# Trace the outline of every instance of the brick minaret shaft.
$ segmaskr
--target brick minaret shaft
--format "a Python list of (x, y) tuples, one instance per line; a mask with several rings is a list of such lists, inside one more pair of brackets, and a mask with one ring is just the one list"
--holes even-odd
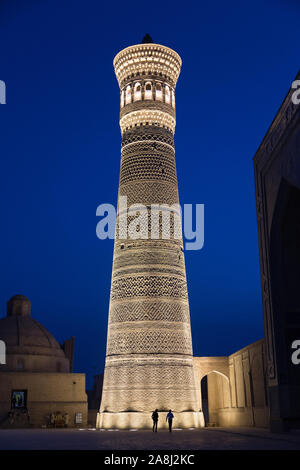
[[(121, 239), (119, 235), (119, 219), (120, 211), (118, 207), (111, 288), (106, 358), (102, 399), (97, 425), (103, 428), (139, 428), (151, 426), (151, 412), (156, 408), (161, 411), (172, 409), (176, 417), (176, 425), (183, 427), (198, 427), (201, 422), (201, 414), (197, 408), (194, 374), (188, 296), (182, 238), (174, 239)], [(152, 43), (131, 46), (118, 53), (114, 60), (114, 66), (120, 89), (120, 124), (122, 136), (121, 164), (119, 187), (119, 196), (127, 196), (127, 205), (142, 204), (150, 209), (151, 204), (178, 204), (178, 189), (175, 160), (174, 140), (175, 122), (175, 88), (181, 66), (181, 59), (176, 52), (164, 46)], [(165, 420), (161, 419), (161, 426)]]

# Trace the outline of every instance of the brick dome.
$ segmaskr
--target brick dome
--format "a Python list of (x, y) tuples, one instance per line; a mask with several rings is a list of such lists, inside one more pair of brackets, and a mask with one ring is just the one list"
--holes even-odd
[(0, 370), (13, 371), (17, 370), (21, 371), (52, 372), (69, 372), (70, 368), (69, 361), (60, 345), (49, 331), (40, 323), (30, 316), (31, 304), (29, 300), (23, 295), (16, 295), (7, 302), (7, 317), (0, 319), (0, 339), (4, 341), (6, 345), (6, 365), (2, 365)]

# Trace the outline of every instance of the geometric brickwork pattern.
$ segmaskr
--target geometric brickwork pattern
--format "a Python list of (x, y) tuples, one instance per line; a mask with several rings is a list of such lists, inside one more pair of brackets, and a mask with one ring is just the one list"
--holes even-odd
[(181, 322), (189, 324), (189, 312), (188, 303), (164, 301), (162, 299), (153, 301), (153, 300), (146, 299), (141, 301), (139, 300), (127, 302), (116, 302), (112, 303), (110, 311), (110, 325), (114, 323), (131, 322), (144, 322), (148, 321), (163, 322)]
[(111, 289), (111, 300), (134, 297), (166, 297), (187, 299), (187, 294), (186, 279), (179, 279), (175, 277), (167, 276), (163, 277), (160, 271), (155, 275), (146, 275), (133, 277), (120, 274), (118, 279), (113, 279)]
[[(165, 250), (156, 250), (154, 253), (152, 249), (137, 249), (135, 244), (135, 263), (134, 270), (135, 274), (140, 269), (144, 268), (145, 262), (150, 270), (154, 264), (154, 267), (157, 266), (156, 269), (163, 270), (165, 265), (169, 270), (172, 269), (172, 272), (177, 272), (182, 274), (182, 268), (184, 268), (184, 257), (182, 252), (180, 248), (176, 248), (175, 250), (168, 250), (168, 257), (166, 258)], [(132, 260), (130, 251), (132, 247), (129, 249), (125, 250), (120, 253), (120, 256), (116, 256), (114, 262), (114, 274), (120, 269), (124, 272), (125, 268), (127, 273), (130, 268), (130, 261)]]
[[(161, 410), (173, 409), (175, 413), (198, 411), (193, 368), (193, 358), (188, 297), (182, 236), (174, 238), (174, 221), (171, 216), (170, 240), (166, 238), (162, 223), (162, 214), (159, 219), (159, 239), (126, 238), (126, 228), (120, 229), (120, 215), (124, 215), (118, 207), (111, 288), (105, 370), (100, 413), (137, 412), (150, 412), (157, 408)], [(128, 205), (143, 204), (150, 215), (151, 204), (179, 204), (174, 143), (175, 113), (175, 86), (180, 72), (181, 60), (177, 53), (166, 47), (155, 44), (143, 44), (126, 48), (115, 57), (114, 65), (120, 88), (121, 126), (122, 138), (119, 196), (126, 196)], [(152, 231), (148, 218), (148, 234)], [(134, 217), (128, 216), (128, 225)]]
[(165, 326), (164, 331), (159, 329), (155, 330), (151, 324), (150, 327), (150, 331), (146, 331), (144, 324), (142, 330), (124, 331), (124, 327), (120, 333), (120, 331), (114, 332), (110, 329), (109, 333), (110, 339), (107, 350), (107, 355), (120, 354), (130, 354), (147, 353), (156, 354), (160, 353), (189, 354), (191, 353), (191, 345), (190, 336), (187, 331), (186, 333), (183, 331), (173, 332), (174, 325)]
[[(139, 363), (137, 359), (134, 363), (127, 360), (124, 364), (116, 366), (108, 361), (106, 365), (105, 374), (106, 383), (102, 398), (106, 404), (106, 410), (111, 412), (134, 411), (144, 411), (148, 409), (147, 404), (149, 400), (150, 409), (155, 403), (159, 403), (158, 408), (163, 409), (175, 409), (177, 413), (183, 411), (193, 411), (195, 408), (195, 401), (194, 397), (196, 393), (195, 388), (186, 385), (194, 382), (193, 370), (188, 363), (181, 360), (164, 361), (164, 364), (145, 361)], [(140, 385), (146, 382), (148, 387)]]
[(174, 150), (166, 146), (158, 151), (149, 151), (144, 153), (137, 151), (138, 144), (132, 144), (130, 150), (132, 151), (126, 157), (122, 158), (121, 165), (120, 185), (135, 181), (148, 180), (155, 180), (172, 183), (176, 185), (177, 181), (174, 154)]

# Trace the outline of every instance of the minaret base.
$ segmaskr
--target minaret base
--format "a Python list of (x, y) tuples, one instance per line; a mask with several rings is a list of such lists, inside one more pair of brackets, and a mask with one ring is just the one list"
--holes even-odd
[[(152, 412), (118, 412), (114, 413), (110, 412), (99, 412), (97, 415), (97, 420), (96, 427), (99, 429), (144, 429), (152, 429), (153, 423), (151, 416)], [(182, 429), (193, 428), (200, 428), (205, 426), (203, 412), (181, 412), (177, 413), (174, 411), (173, 427)], [(168, 410), (164, 411), (159, 411), (158, 429), (168, 429), (168, 424), (166, 421), (166, 415)]]

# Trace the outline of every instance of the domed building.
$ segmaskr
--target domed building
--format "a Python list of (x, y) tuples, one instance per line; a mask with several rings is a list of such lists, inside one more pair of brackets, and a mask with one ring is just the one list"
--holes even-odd
[(74, 338), (68, 340), (61, 346), (47, 329), (31, 316), (31, 303), (24, 295), (15, 295), (7, 302), (7, 314), (5, 318), (0, 319), (0, 339), (5, 347), (5, 360), (0, 362), (0, 426), (13, 422), (20, 416), (33, 426), (48, 425), (52, 419), (52, 425), (57, 425), (55, 416), (65, 417), (65, 420), (61, 419), (60, 425), (66, 425), (85, 424), (87, 420), (87, 397), (85, 391), (85, 375), (72, 373), (73, 364)]
[(7, 304), (7, 317), (0, 319), (0, 329), (1, 339), (5, 342), (6, 348), (6, 363), (1, 370), (12, 371), (43, 372), (71, 372), (72, 357), (67, 357), (66, 352), (55, 339), (51, 333), (30, 315), (31, 307), (30, 301), (24, 296), (20, 295), (14, 295)]

